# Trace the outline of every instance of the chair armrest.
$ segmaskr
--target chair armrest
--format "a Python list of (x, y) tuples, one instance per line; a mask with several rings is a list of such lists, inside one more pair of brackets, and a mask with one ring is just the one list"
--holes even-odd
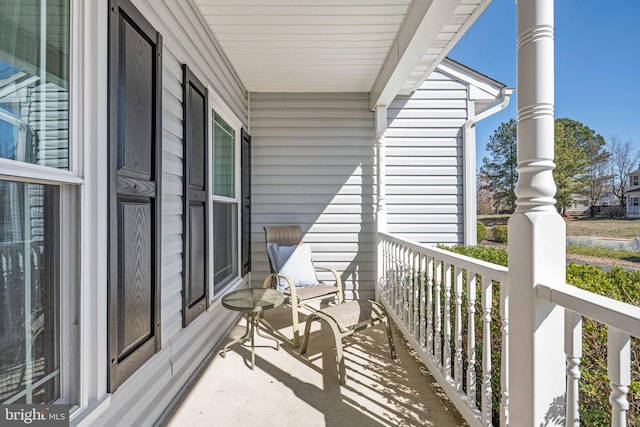
[(344, 301), (344, 292), (341, 278), (337, 271), (335, 269), (324, 267), (317, 267), (316, 265), (315, 269), (321, 271), (328, 271), (332, 273), (336, 281), (336, 287), (338, 287), (339, 291), (338, 300), (340, 304)]
[(282, 278), (286, 280), (289, 286), (289, 292), (291, 299), (297, 301), (297, 294), (295, 284), (292, 278), (289, 276), (277, 273), (272, 273), (267, 275), (263, 282), (263, 288), (270, 288), (274, 278)]

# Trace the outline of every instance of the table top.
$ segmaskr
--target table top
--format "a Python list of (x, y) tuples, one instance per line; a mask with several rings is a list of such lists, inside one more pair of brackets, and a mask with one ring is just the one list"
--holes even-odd
[(274, 289), (268, 288), (251, 288), (247, 289), (242, 289), (228, 293), (222, 297), (222, 304), (225, 308), (236, 311), (249, 312), (258, 312), (263, 311), (280, 306), (284, 301), (284, 295), (280, 292)]

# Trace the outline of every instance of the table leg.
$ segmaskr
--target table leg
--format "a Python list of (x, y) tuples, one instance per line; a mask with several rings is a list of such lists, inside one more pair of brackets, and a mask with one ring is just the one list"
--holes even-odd
[(224, 359), (226, 352), (230, 346), (242, 341), (243, 342), (249, 340), (251, 347), (251, 369), (254, 370), (255, 364), (255, 336), (256, 334), (262, 337), (274, 341), (276, 345), (276, 350), (279, 350), (279, 342), (275, 338), (264, 335), (260, 332), (259, 323), (263, 323), (272, 330), (274, 329), (266, 320), (262, 318), (260, 313), (250, 312), (246, 314), (246, 326), (244, 335), (226, 344), (221, 355)]
[[(279, 341), (276, 339), (270, 336), (264, 335), (260, 332), (259, 324), (257, 324), (258, 328), (256, 330), (258, 335), (264, 338), (274, 341), (276, 346), (276, 350), (280, 351), (279, 350)], [(273, 330), (275, 329), (270, 325), (270, 323), (263, 318), (259, 313), (257, 317), (257, 323), (258, 323), (262, 323), (270, 329)]]
[(251, 344), (251, 370), (254, 370), (255, 364), (255, 347), (254, 343), (255, 335), (255, 327), (256, 319), (253, 313), (248, 313), (248, 320), (251, 324), (251, 340), (250, 338)]
[(241, 341), (242, 341), (246, 340), (249, 336), (250, 328), (249, 324), (250, 318), (249, 320), (249, 315), (247, 315), (247, 321), (244, 335), (226, 344), (221, 355), (223, 358), (226, 357), (226, 353), (229, 347)]

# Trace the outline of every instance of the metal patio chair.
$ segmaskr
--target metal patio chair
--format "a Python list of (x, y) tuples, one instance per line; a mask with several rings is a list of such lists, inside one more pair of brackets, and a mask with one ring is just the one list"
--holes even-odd
[[(264, 227), (271, 274), (266, 277), (262, 286), (276, 288), (289, 298), (291, 307), (293, 331), (293, 339), (284, 338), (296, 348), (300, 345), (298, 310), (302, 306), (314, 311), (317, 309), (309, 304), (309, 303), (337, 297), (338, 303), (343, 303), (343, 288), (342, 281), (336, 270), (330, 268), (316, 267), (313, 263), (309, 246), (302, 244), (302, 232), (299, 225), (287, 225), (283, 226), (268, 226)], [(317, 279), (316, 271), (329, 271), (334, 275), (335, 284), (327, 284)]]

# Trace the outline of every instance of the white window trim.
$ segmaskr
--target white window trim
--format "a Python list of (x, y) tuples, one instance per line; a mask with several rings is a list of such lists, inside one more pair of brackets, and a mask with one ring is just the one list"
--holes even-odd
[(79, 252), (76, 256), (77, 294), (77, 326), (71, 326), (78, 330), (77, 343), (78, 360), (76, 365), (77, 377), (75, 381), (77, 405), (71, 408), (70, 421), (77, 425), (89, 425), (110, 407), (110, 395), (107, 391), (108, 354), (107, 349), (107, 334), (108, 320), (106, 303), (107, 297), (107, 229), (108, 211), (107, 207), (108, 169), (108, 119), (107, 102), (95, 102), (108, 99), (108, 70), (104, 62), (108, 55), (108, 30), (109, 2), (95, 2), (71, 0), (71, 44), (70, 111), (72, 119), (70, 126), (70, 141), (76, 142), (70, 148), (69, 166), (82, 178), (77, 203), (78, 227), (75, 231), (79, 237)]
[(207, 173), (207, 178), (209, 183), (213, 183), (213, 169), (211, 160), (212, 156), (211, 150), (213, 131), (213, 122), (211, 112), (214, 111), (228, 124), (235, 130), (234, 153), (235, 157), (234, 180), (234, 185), (235, 197), (214, 196), (211, 189), (207, 199), (209, 216), (208, 221), (210, 255), (209, 269), (208, 273), (209, 279), (209, 305), (213, 306), (214, 301), (217, 297), (214, 290), (214, 273), (213, 260), (215, 256), (214, 250), (213, 231), (213, 201), (233, 202), (237, 204), (236, 215), (236, 276), (230, 279), (227, 287), (235, 287), (241, 279), (241, 199), (240, 193), (241, 189), (241, 139), (242, 121), (233, 111), (212, 87), (207, 85), (209, 99), (208, 112), (208, 129), (209, 141), (207, 141), (207, 154), (209, 161), (209, 167)]
[[(9, 180), (36, 183), (49, 184), (74, 184), (78, 185), (83, 183), (83, 178), (76, 173), (68, 170), (61, 169), (18, 161), (0, 158), (0, 178), (4, 180)], [(69, 120), (72, 121), (71, 109), (69, 115)], [(71, 143), (71, 134), (70, 136), (70, 145)]]
[[(76, 263), (81, 245), (79, 238), (81, 219), (79, 204), (82, 198), (79, 191), (84, 183), (79, 166), (82, 152), (82, 123), (90, 117), (79, 118), (83, 110), (80, 100), (83, 94), (78, 76), (82, 69), (80, 49), (86, 45), (81, 19), (83, 15), (85, 2), (70, 0), (69, 15), (69, 61), (70, 65), (69, 84), (69, 124), (68, 169), (62, 169), (8, 159), (0, 158), (0, 180), (58, 186), (59, 214), (59, 241), (57, 245), (59, 252), (59, 333), (58, 342), (60, 359), (59, 364), (60, 398), (55, 403), (76, 403), (81, 401), (80, 384), (81, 372), (78, 368), (81, 362), (80, 339), (78, 325), (80, 321), (79, 279), (82, 266)], [(83, 17), (89, 22), (96, 18)], [(105, 17), (106, 7), (102, 13)]]

